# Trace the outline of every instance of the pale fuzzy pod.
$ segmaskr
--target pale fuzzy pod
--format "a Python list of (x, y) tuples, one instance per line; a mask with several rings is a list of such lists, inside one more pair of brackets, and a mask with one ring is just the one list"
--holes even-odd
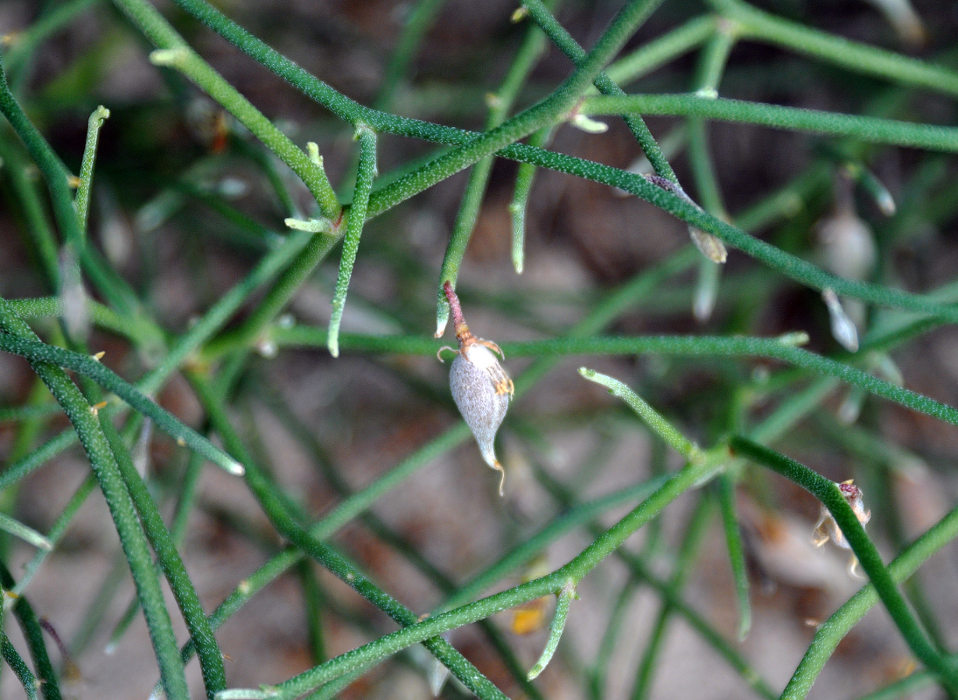
[(877, 257), (877, 252), (870, 228), (851, 211), (841, 210), (819, 223), (819, 234), (825, 267), (837, 275), (854, 280), (866, 279), (871, 273)]
[(450, 370), (450, 389), (455, 402), (465, 421), (474, 435), (484, 461), (492, 468), (502, 472), (502, 467), (496, 457), (494, 450), (494, 438), (507, 412), (511, 393), (503, 390), (504, 383), (509, 381), (494, 352), (480, 343), (472, 343), (464, 346), (453, 361)]

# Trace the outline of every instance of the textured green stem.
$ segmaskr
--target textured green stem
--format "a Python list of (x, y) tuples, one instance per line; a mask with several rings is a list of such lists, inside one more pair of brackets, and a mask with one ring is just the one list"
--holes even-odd
[(569, 581), (561, 589), (557, 595), (557, 602), (550, 628), (549, 635), (544, 649), (540, 657), (528, 674), (529, 681), (537, 678), (545, 669), (553, 656), (557, 648), (565, 627), (571, 602), (576, 596), (574, 581)]
[(331, 355), (337, 358), (339, 354), (338, 336), (349, 285), (366, 217), (367, 204), (377, 170), (376, 161), (376, 133), (363, 125), (356, 130), (360, 148), (360, 153), (356, 180), (351, 204), (346, 215), (346, 231), (344, 236), (342, 254), (332, 306), (332, 313), (329, 325), (328, 348)]
[[(494, 162), (490, 155), (478, 161), (472, 168), (442, 261), (437, 292), (437, 312), (436, 337), (442, 337), (448, 320), (449, 306), (442, 287), (447, 280), (455, 288), (460, 267), (477, 220)], [(507, 116), (519, 92), (542, 53), (545, 46), (545, 40), (537, 29), (528, 30), (507, 74), (495, 95), (489, 98), (490, 108), (485, 125), (486, 130), (499, 126)]]
[(6, 634), (0, 631), (0, 653), (20, 681), (28, 700), (37, 700), (38, 679), (34, 675), (26, 663), (16, 650)]
[(689, 440), (672, 424), (627, 386), (620, 381), (591, 369), (581, 367), (578, 372), (584, 378), (607, 388), (610, 394), (622, 400), (664, 441), (683, 456), (687, 461), (699, 458), (701, 452), (697, 446)]
[(89, 117), (86, 141), (82, 157), (78, 184), (75, 198), (75, 202), (81, 234), (85, 237), (86, 232), (90, 197), (92, 186), (95, 159), (100, 130), (104, 122), (110, 115), (109, 109), (99, 105)]
[(638, 113), (647, 114), (691, 116), (784, 129), (847, 137), (862, 141), (952, 152), (958, 151), (958, 128), (900, 121), (873, 117), (782, 106), (729, 99), (704, 97), (690, 94), (666, 95), (645, 94), (620, 96), (598, 96), (586, 98), (580, 108), (581, 113), (591, 115)]
[[(229, 449), (243, 456), (248, 466), (245, 477), (248, 487), (277, 530), (300, 550), (318, 561), (344, 582), (400, 624), (405, 626), (414, 625), (418, 619), (415, 614), (379, 588), (374, 583), (348, 563), (340, 554), (307, 531), (288, 511), (284, 501), (277, 494), (276, 490), (250, 456), (229, 422), (222, 405), (200, 378), (192, 374), (191, 380), (216, 429)], [(501, 692), (444, 639), (438, 637), (419, 640), (461, 681), (481, 698), (506, 698)], [(288, 681), (280, 686), (285, 696), (296, 695), (316, 687), (316, 684)]]

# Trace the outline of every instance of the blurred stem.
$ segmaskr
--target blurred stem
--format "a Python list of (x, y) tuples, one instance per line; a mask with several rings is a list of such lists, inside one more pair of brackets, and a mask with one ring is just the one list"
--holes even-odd
[[(13, 605), (13, 610), (26, 640), (37, 671), (37, 677), (36, 682), (45, 700), (60, 700), (61, 692), (58, 682), (58, 676), (54, 669), (49, 657), (41, 624), (32, 607), (25, 597), (18, 597)], [(0, 561), (0, 581), (5, 597), (14, 587), (14, 579), (4, 564)]]
[(625, 84), (645, 75), (675, 58), (684, 54), (706, 41), (716, 30), (716, 19), (709, 15), (703, 15), (690, 20), (660, 37), (644, 44), (631, 53), (617, 60), (606, 69), (605, 73), (615, 84)]
[(759, 10), (739, 0), (707, 0), (718, 13), (735, 22), (740, 36), (776, 44), (848, 69), (905, 85), (913, 85), (958, 96), (958, 73), (947, 68), (926, 63), (920, 60), (837, 36), (787, 20)]
[[(673, 596), (680, 597), (688, 577), (691, 572), (699, 552), (712, 512), (710, 499), (701, 496), (687, 524), (671, 577), (667, 584)], [(647, 697), (657, 665), (657, 661), (664, 642), (666, 629), (673, 607), (663, 599), (661, 608), (652, 629), (646, 649), (638, 668), (631, 698), (637, 700)]]
[(735, 491), (735, 481), (731, 473), (727, 471), (718, 478), (718, 498), (720, 505), (725, 537), (738, 603), (739, 620), (738, 637), (740, 642), (746, 638), (751, 626), (751, 612), (749, 596), (749, 581), (741, 530), (736, 512)]
[(392, 102), (394, 94), (400, 86), (401, 81), (409, 72), (409, 67), (424, 37), (447, 0), (419, 0), (411, 10), (407, 6), (401, 9), (408, 15), (404, 22), (403, 30), (386, 68), (379, 94), (373, 104), (376, 109), (387, 109)]

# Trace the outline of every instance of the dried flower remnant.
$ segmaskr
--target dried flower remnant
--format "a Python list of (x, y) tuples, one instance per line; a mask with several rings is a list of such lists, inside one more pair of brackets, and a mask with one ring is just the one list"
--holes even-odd
[[(833, 517), (826, 507), (822, 504), (819, 518), (813, 531), (812, 542), (816, 547), (820, 547), (830, 539), (837, 546), (843, 549), (850, 550), (850, 545)], [(858, 520), (863, 526), (869, 522), (871, 515), (870, 510), (865, 510), (862, 490), (854, 484), (853, 479), (836, 484)], [(859, 577), (858, 570), (858, 559), (852, 554), (849, 563), (849, 572), (852, 576)]]
[[(727, 259), (727, 250), (723, 242), (715, 236), (693, 226), (689, 225), (688, 230), (692, 241), (703, 256), (712, 262), (718, 264), (724, 264)], [(679, 183), (657, 175), (643, 175), (649, 182), (681, 198), (701, 211), (704, 211), (684, 190)]]
[(457, 353), (450, 369), (450, 389), (458, 409), (475, 437), (484, 461), (492, 468), (500, 472), (499, 495), (503, 494), (505, 471), (495, 455), (494, 448), (495, 435), (504, 418), (514, 391), (513, 382), (500, 364), (499, 357), (505, 358), (500, 348), (494, 342), (474, 337), (464, 319), (459, 301), (450, 283), (446, 281), (442, 287), (449, 303), (459, 349), (446, 346), (440, 349), (439, 360), (443, 350), (449, 349)]

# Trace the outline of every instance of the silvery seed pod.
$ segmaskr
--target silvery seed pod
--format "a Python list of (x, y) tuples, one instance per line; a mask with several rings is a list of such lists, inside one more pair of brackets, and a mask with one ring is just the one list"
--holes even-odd
[(458, 299), (449, 282), (445, 282), (443, 288), (448, 300), (459, 346), (458, 350), (447, 347), (443, 348), (457, 352), (450, 369), (450, 390), (460, 412), (473, 434), (479, 447), (482, 458), (490, 467), (500, 472), (499, 494), (503, 494), (505, 471), (494, 453), (494, 440), (498, 429), (504, 418), (514, 391), (514, 384), (500, 363), (501, 350), (494, 342), (474, 337), (464, 320)]

